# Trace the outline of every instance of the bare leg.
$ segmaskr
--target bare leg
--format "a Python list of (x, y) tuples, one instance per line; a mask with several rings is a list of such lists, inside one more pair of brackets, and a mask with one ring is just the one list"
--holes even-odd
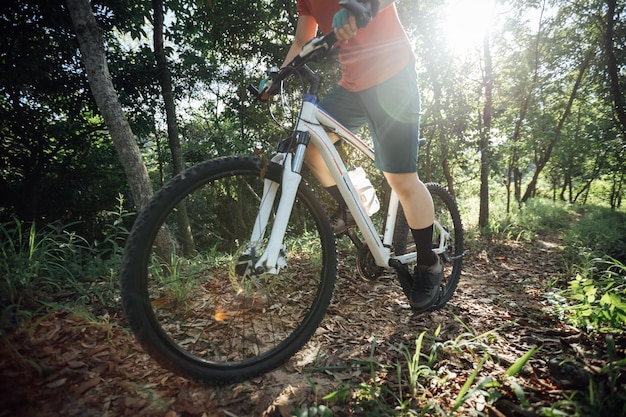
[(438, 296), (442, 278), (443, 267), (439, 259), (432, 251), (432, 235), (434, 219), (434, 207), (432, 198), (426, 186), (419, 178), (417, 173), (393, 174), (385, 172), (385, 176), (389, 184), (396, 192), (404, 210), (405, 215), (416, 245), (417, 263), (413, 275), (398, 270), (398, 275), (403, 291), (407, 296), (412, 307), (420, 311), (425, 311), (436, 302)]
[[(311, 145), (307, 149), (305, 156), (305, 160), (310, 170), (323, 187), (327, 188), (336, 185), (336, 184), (323, 160), (323, 159), (319, 151), (315, 146)], [(336, 143), (339, 139), (337, 135), (331, 132), (328, 132), (329, 137), (333, 143)]]
[(432, 198), (427, 188), (419, 178), (417, 173), (408, 173), (398, 174), (385, 172), (384, 174), (389, 184), (397, 194), (404, 211), (409, 227), (413, 229), (423, 229), (432, 225), (434, 221), (434, 210)]

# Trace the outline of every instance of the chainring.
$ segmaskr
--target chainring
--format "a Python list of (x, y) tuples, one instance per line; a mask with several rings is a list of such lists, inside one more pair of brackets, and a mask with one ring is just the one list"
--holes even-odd
[(358, 249), (357, 253), (356, 266), (357, 272), (362, 279), (369, 281), (374, 280), (378, 278), (382, 275), (385, 270), (385, 268), (378, 266), (375, 261), (371, 252), (367, 246), (363, 245)]

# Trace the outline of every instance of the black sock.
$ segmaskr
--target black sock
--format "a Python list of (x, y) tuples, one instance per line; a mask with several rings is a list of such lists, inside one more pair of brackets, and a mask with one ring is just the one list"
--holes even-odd
[(333, 198), (339, 205), (341, 207), (346, 207), (346, 205), (345, 201), (338, 188), (337, 185), (334, 185), (329, 187), (325, 187), (326, 190)]
[(432, 250), (433, 225), (423, 229), (410, 229), (416, 245), (417, 257), (417, 264), (428, 266), (433, 265), (436, 261), (436, 256)]

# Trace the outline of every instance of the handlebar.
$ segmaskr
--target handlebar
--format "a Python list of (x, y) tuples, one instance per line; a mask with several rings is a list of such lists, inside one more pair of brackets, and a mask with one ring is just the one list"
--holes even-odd
[(247, 89), (255, 98), (260, 99), (262, 95), (266, 93), (271, 96), (280, 93), (281, 82), (293, 74), (303, 72), (309, 81), (317, 81), (309, 78), (315, 75), (306, 65), (308, 63), (328, 53), (337, 41), (336, 36), (334, 32), (329, 32), (328, 34), (314, 38), (305, 44), (299, 54), (293, 58), (291, 62), (279, 69), (274, 68), (267, 72), (268, 78), (263, 91), (259, 91), (254, 85), (249, 85)]
[[(333, 30), (325, 35), (314, 38), (305, 44), (299, 54), (294, 57), (291, 62), (276, 71), (272, 71), (268, 73), (268, 80), (262, 92), (250, 84), (247, 89), (256, 99), (261, 99), (262, 94), (275, 95), (280, 92), (281, 82), (294, 73), (302, 73), (305, 77), (312, 85), (313, 92), (316, 93), (320, 81), (318, 76), (306, 66), (306, 64), (321, 56), (325, 55), (332, 50), (337, 40)], [(361, 2), (367, 0), (340, 0), (339, 4), (355, 16), (359, 28), (363, 27), (369, 23), (373, 17), (373, 12)], [(373, 8), (377, 9), (378, 0), (372, 0)]]

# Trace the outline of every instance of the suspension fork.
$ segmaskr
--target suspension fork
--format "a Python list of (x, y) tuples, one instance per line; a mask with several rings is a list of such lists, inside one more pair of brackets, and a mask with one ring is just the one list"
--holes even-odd
[[(289, 153), (280, 153), (272, 158), (272, 162), (281, 164), (283, 168), (281, 186), (281, 195), (275, 215), (275, 221), (272, 227), (267, 245), (264, 252), (254, 265), (255, 273), (267, 273), (278, 274), (281, 268), (286, 267), (286, 255), (284, 251), (284, 237), (300, 183), (301, 179), (302, 158), (306, 149), (305, 145), (299, 146), (295, 156)], [(265, 233), (277, 193), (279, 184), (266, 178), (264, 184), (263, 195), (251, 237), (251, 248), (257, 248), (262, 240)]]
[[(300, 173), (304, 164), (306, 150), (310, 140), (310, 134), (304, 122), (314, 116), (316, 110), (317, 96), (308, 93), (304, 98), (297, 130), (295, 135), (296, 147), (293, 154), (288, 151), (281, 152), (272, 158), (272, 162), (278, 163), (283, 166), (282, 179), (282, 191), (268, 243), (264, 252), (254, 266), (255, 273), (267, 273), (278, 274), (281, 268), (286, 267), (286, 254), (284, 250), (284, 237), (300, 183), (302, 177)], [(265, 232), (277, 192), (278, 184), (265, 179), (263, 195), (251, 239), (251, 250), (258, 248)]]

